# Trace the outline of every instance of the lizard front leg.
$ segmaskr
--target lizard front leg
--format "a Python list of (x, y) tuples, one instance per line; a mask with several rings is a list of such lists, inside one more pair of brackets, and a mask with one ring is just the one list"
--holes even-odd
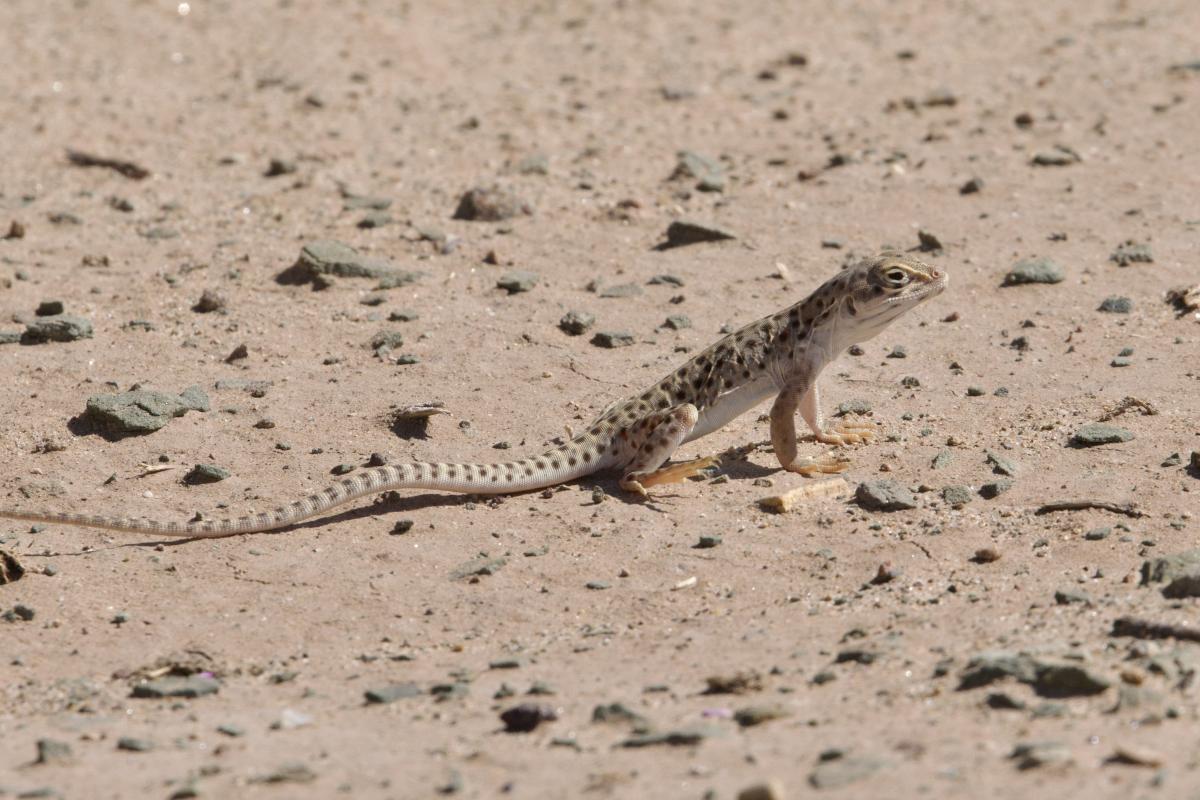
[(815, 379), (799, 401), (800, 413), (818, 441), (822, 443), (841, 446), (858, 443), (868, 443), (876, 436), (874, 426), (869, 423), (855, 422), (842, 422), (830, 430), (826, 429), (820, 406), (818, 383)]
[(812, 392), (805, 387), (784, 389), (777, 397), (770, 412), (770, 428), (772, 444), (780, 464), (786, 470), (809, 476), (844, 472), (849, 466), (849, 459), (828, 452), (817, 458), (797, 456), (797, 438), (795, 426), (795, 414), (798, 407), (803, 409), (803, 398), (809, 397)]
[(707, 467), (717, 463), (717, 459), (712, 457), (702, 458), (660, 468), (691, 433), (699, 418), (698, 410), (691, 404), (683, 404), (666, 410), (652, 414), (632, 425), (627, 430), (636, 448), (634, 458), (619, 483), (622, 489), (646, 496), (646, 489), (659, 484), (682, 481), (697, 474)]

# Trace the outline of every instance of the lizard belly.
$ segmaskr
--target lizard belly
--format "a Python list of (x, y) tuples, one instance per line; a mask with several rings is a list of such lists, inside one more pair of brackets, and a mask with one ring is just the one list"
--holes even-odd
[(748, 411), (778, 393), (778, 388), (770, 375), (764, 375), (757, 379), (718, 396), (714, 403), (701, 411), (699, 419), (686, 441), (693, 441), (719, 429), (735, 418)]

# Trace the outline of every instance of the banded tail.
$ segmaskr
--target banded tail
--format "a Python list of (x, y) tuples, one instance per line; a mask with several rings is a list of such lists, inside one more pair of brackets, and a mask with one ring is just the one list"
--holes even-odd
[(571, 443), (516, 462), (485, 464), (451, 464), (420, 462), (383, 466), (366, 470), (331, 485), (322, 491), (271, 511), (234, 518), (173, 522), (76, 514), (17, 510), (0, 508), (0, 518), (72, 525), (137, 533), (166, 535), (181, 538), (216, 538), (285, 528), (367, 494), (406, 489), (425, 489), (472, 494), (499, 494), (529, 491), (559, 484), (585, 476), (605, 467), (609, 459), (595, 455), (593, 448), (577, 449)]

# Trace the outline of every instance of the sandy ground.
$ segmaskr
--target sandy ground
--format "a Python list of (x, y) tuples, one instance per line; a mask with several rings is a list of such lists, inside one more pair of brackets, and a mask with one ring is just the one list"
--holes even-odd
[[(1199, 482), (1186, 461), (1200, 446), (1200, 326), (1163, 301), (1170, 287), (1196, 283), (1200, 220), (1200, 68), (1173, 68), (1200, 60), (1200, 5), (1193, 2), (817, 3), (206, 2), (11, 0), (0, 38), (0, 235), (16, 220), (25, 235), (0, 241), (0, 330), (19, 332), (47, 299), (94, 324), (93, 339), (0, 347), (4, 505), (172, 519), (271, 507), (322, 487), (338, 463), (364, 464), (374, 451), (396, 459), (510, 460), (650, 383), (721, 332), (797, 301), (848, 260), (933, 232), (951, 289), (824, 373), (825, 404), (866, 399), (884, 437), (851, 453), (850, 486), (887, 477), (917, 491), (916, 509), (884, 513), (828, 497), (781, 516), (758, 509), (759, 498), (805, 482), (778, 470), (756, 411), (684, 451), (687, 458), (757, 444), (714, 482), (691, 482), (649, 505), (621, 496), (613, 476), (494, 502), (431, 493), (356, 505), (281, 533), (179, 544), (76, 528), (4, 523), (1, 544), (28, 572), (0, 590), (0, 610), (33, 609), (34, 619), (0, 621), (0, 796), (47, 787), (63, 797), (732, 797), (756, 783), (779, 780), (783, 797), (1188, 797), (1200, 788), (1198, 644), (1111, 636), (1116, 618), (1194, 623), (1198, 602), (1138, 585), (1144, 559), (1186, 551), (1196, 542)], [(89, 397), (138, 385), (171, 392), (199, 384), (213, 401), (153, 434), (110, 441), (71, 426)], [(276, 282), (306, 243), (331, 238), (424, 276), (414, 284), (378, 293), (372, 280), (338, 278), (324, 291)], [(500, 180), (534, 211), (500, 223), (451, 219), (463, 191)], [(195, 699), (135, 699), (131, 689), (169, 666), (215, 674), (220, 692)], [(1094, 448), (1067, 447), (1070, 436), (1130, 395), (1152, 405), (1110, 419), (1136, 438)], [(668, 224), (681, 216), (722, 226), (738, 239), (656, 252)], [(557, 328), (567, 309), (594, 313), (597, 329), (630, 331), (634, 345), (606, 350)], [(672, 175), (681, 149), (719, 160), (725, 190), (707, 193)], [(1023, 258), (1052, 258), (1066, 273), (1061, 284), (1000, 287), (1006, 273)], [(550, 705), (559, 716), (528, 733), (504, 733), (499, 713), (524, 701)], [(437, 400), (447, 405), (420, 436), (388, 425), (390, 407)], [(391, 224), (364, 230), (345, 193), (390, 198)], [(1075, 498), (1136, 504), (1136, 517), (1096, 509), (1035, 515), (1042, 503)], [(139, 163), (149, 178), (70, 164), (68, 148)], [(959, 690), (973, 658), (993, 650), (1010, 655), (985, 687)], [(414, 365), (377, 357), (368, 344), (379, 331), (401, 331)], [(976, 490), (996, 480), (988, 451), (1016, 464), (1009, 491), (986, 500)], [(190, 487), (180, 477), (198, 462), (229, 468), (228, 480)], [(1117, 266), (1109, 255), (1127, 239), (1150, 247), (1154, 262)], [(368, 706), (366, 690), (412, 682), (420, 695)], [(513, 269), (541, 276), (533, 291), (509, 295), (495, 283)], [(454, 572), (479, 557), (508, 559), (494, 574), (455, 579)], [(593, 722), (594, 708), (620, 702), (645, 721)], [(639, 725), (686, 743), (624, 747)], [(273, 382), (261, 397), (215, 385), (231, 378)], [(741, 674), (740, 694), (706, 694), (707, 679)], [(229, 299), (225, 313), (192, 310), (206, 288)], [(630, 298), (601, 298), (590, 282), (642, 287)], [(744, 728), (730, 715), (750, 708), (782, 716)], [(956, 509), (942, 498), (944, 486), (968, 486), (970, 502)], [(1097, 311), (1110, 295), (1132, 300), (1130, 314)], [(670, 314), (687, 314), (692, 328), (661, 328)], [(177, 467), (141, 477), (141, 462)], [(647, 284), (667, 272), (684, 285)]]

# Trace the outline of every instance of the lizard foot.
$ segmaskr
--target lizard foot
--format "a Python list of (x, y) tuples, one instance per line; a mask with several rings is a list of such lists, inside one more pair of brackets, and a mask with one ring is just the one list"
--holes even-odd
[(875, 427), (872, 423), (850, 422), (842, 422), (831, 429), (815, 435), (816, 440), (822, 443), (838, 446), (861, 443), (870, 443), (877, 435)]
[(716, 457), (705, 457), (672, 465), (647, 473), (631, 473), (623, 478), (620, 482), (621, 488), (646, 497), (648, 488), (661, 484), (679, 482), (700, 474), (702, 470), (720, 463)]
[(809, 477), (813, 477), (822, 474), (835, 474), (844, 472), (850, 467), (850, 459), (832, 452), (829, 452), (815, 458), (805, 457), (799, 457), (784, 469)]

